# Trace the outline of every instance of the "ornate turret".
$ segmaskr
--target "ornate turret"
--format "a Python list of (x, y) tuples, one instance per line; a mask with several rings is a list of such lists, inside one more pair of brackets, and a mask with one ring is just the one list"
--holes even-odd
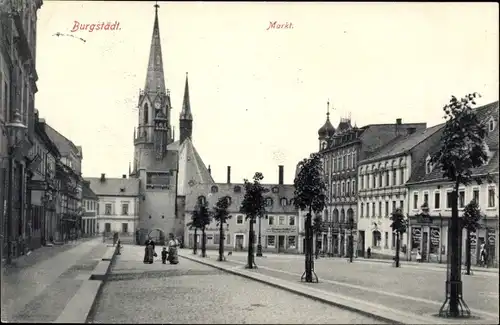
[(325, 124), (318, 130), (318, 134), (320, 139), (324, 139), (328, 138), (334, 134), (335, 133), (335, 129), (331, 123), (329, 117), (330, 113), (329, 112), (329, 100), (327, 103), (327, 115), (326, 113), (327, 118)]

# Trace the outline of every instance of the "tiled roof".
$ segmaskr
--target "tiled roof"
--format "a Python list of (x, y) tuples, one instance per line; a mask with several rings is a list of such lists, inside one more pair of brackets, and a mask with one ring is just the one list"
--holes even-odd
[[(480, 121), (487, 123), (492, 118), (494, 119), (496, 124), (495, 129), (487, 134), (485, 141), (490, 151), (491, 156), (487, 164), (477, 168), (473, 172), (474, 175), (480, 175), (498, 173), (499, 169), (499, 155), (498, 151), (499, 131), (498, 118), (499, 106), (499, 102), (498, 101), (476, 108), (477, 115)], [(410, 184), (420, 182), (443, 181), (442, 172), (441, 168), (435, 168), (428, 174), (426, 174), (425, 167), (426, 162), (424, 158), (415, 169), (408, 182)], [(435, 152), (441, 148), (440, 142), (439, 142), (429, 149), (429, 153)]]
[(429, 137), (443, 128), (445, 124), (441, 124), (419, 131), (415, 131), (415, 133), (408, 135), (398, 137), (393, 140), (377, 150), (375, 154), (370, 155), (367, 159), (365, 159), (359, 163), (361, 165), (370, 162), (379, 160), (388, 157), (399, 155), (411, 150), (423, 141)]
[[(90, 187), (93, 192), (98, 196), (135, 196), (139, 195), (139, 185), (140, 180), (133, 178), (106, 178), (102, 183), (100, 178), (87, 178), (88, 181), (90, 181)], [(122, 188), (125, 191), (121, 191)]]
[(45, 131), (51, 140), (56, 146), (62, 155), (66, 155), (70, 153), (78, 154), (79, 152), (78, 148), (74, 145), (74, 143), (62, 135), (57, 131), (45, 122)]
[(200, 156), (196, 150), (190, 138), (186, 138), (180, 146), (179, 149), (179, 170), (177, 186), (178, 186), (178, 195), (186, 195), (189, 188), (197, 184), (213, 184), (215, 183), (213, 179)]
[(90, 182), (86, 181), (84, 181), (82, 185), (82, 196), (84, 199), (97, 200), (98, 198), (96, 194), (94, 193), (90, 187)]
[[(196, 204), (199, 196), (204, 196), (207, 200), (209, 208), (214, 206), (214, 205), (220, 197), (229, 196), (232, 202), (229, 208), (230, 213), (238, 213), (244, 196), (244, 184), (240, 183), (233, 183), (229, 184), (225, 183), (219, 183), (215, 184), (200, 184), (190, 187), (189, 193), (186, 196), (186, 211), (192, 211)], [(293, 185), (264, 184), (262, 185), (270, 190), (264, 196), (272, 198), (273, 203), (272, 206), (266, 208), (266, 213), (297, 213), (296, 208), (289, 202), (294, 196), (295, 189)], [(288, 204), (285, 206), (281, 206), (281, 198), (286, 198)], [(211, 193), (212, 186), (217, 186), (219, 192), (215, 193)], [(234, 190), (239, 185), (241, 192), (235, 192)], [(273, 193), (272, 188), (277, 188), (279, 192)]]

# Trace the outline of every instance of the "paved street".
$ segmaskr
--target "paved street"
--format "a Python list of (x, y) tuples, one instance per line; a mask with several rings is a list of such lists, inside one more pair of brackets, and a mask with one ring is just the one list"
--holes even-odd
[[(431, 315), (437, 313), (444, 299), (444, 284), (447, 270), (443, 268), (435, 268), (408, 266), (403, 263), (401, 268), (393, 268), (391, 264), (358, 262), (348, 263), (346, 259), (335, 259), (321, 258), (315, 261), (315, 270), (321, 282), (315, 287), (341, 294), (346, 296), (373, 302), (422, 315)], [(465, 301), (474, 312), (486, 318), (498, 317), (498, 273), (476, 272), (471, 276), (463, 276), (464, 294)], [(295, 282), (299, 281), (304, 269), (304, 257), (282, 255), (278, 258), (272, 255), (263, 258), (256, 257), (256, 262), (259, 267), (258, 272), (271, 276)], [(243, 266), (247, 260), (244, 254), (234, 254), (227, 257), (228, 262)], [(187, 254), (191, 254), (191, 250), (183, 250)], [(213, 251), (208, 253), (215, 256), (217, 252)]]
[(68, 302), (76, 293), (83, 281), (89, 277), (90, 273), (108, 248), (103, 244), (100, 238), (81, 241), (61, 247), (46, 248), (46, 250), (54, 249), (44, 256), (39, 250), (36, 255), (28, 256), (16, 267), (6, 269), (2, 277), (2, 321), (21, 322), (51, 322), (56, 320)]
[(340, 309), (256, 282), (223, 272), (182, 258), (178, 265), (164, 265), (157, 261), (151, 265), (142, 263), (143, 247), (125, 245), (100, 296), (92, 319), (93, 323), (228, 323), (236, 324), (257, 323), (291, 323), (328, 324), (371, 324), (376, 323), (373, 319)]

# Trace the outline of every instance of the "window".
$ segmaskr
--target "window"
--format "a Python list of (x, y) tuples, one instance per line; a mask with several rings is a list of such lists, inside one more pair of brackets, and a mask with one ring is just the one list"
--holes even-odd
[(400, 205), (401, 213), (404, 213), (404, 201), (402, 200), (400, 200)]
[(495, 189), (494, 187), (490, 187), (489, 189), (488, 187), (488, 207), (490, 208), (495, 207), (495, 201), (496, 203), (495, 196)]
[(220, 234), (214, 234), (214, 245), (218, 245), (220, 242)]
[(105, 223), (105, 232), (107, 233), (111, 232), (111, 224), (109, 223)]
[(361, 203), (360, 206), (360, 217), (363, 217), (364, 215), (364, 203)]
[(404, 184), (404, 168), (401, 168), (400, 171), (400, 184)]
[(396, 209), (396, 201), (392, 201), (392, 211), (393, 213)]
[(122, 215), (128, 215), (128, 211), (129, 205), (128, 203), (122, 203)]
[(336, 195), (336, 185), (334, 181), (332, 184), (332, 197), (335, 197)]
[(357, 190), (356, 185), (356, 180), (353, 180), (352, 183), (352, 192), (353, 194), (356, 193)]
[(241, 191), (241, 187), (237, 185), (237, 186), (234, 187), (234, 192), (236, 193), (240, 193)]
[(171, 183), (170, 182), (171, 173), (167, 172), (147, 172), (146, 187), (149, 188), (157, 188), (159, 189), (169, 187), (167, 186)]
[(369, 203), (366, 203), (366, 217), (370, 217), (370, 207)]
[(112, 213), (112, 204), (107, 203), (106, 205), (105, 203), (105, 215), (111, 215)]
[(440, 192), (435, 192), (434, 195), (434, 209), (440, 209)]
[(495, 128), (495, 122), (493, 118), (490, 118), (488, 125), (489, 131), (490, 132), (492, 132)]
[(379, 202), (379, 209), (378, 213), (379, 211), (378, 216), (379, 218), (382, 217), (382, 202)]
[(388, 244), (389, 239), (388, 232), (386, 232), (384, 233), (385, 237), (384, 246), (386, 248), (388, 248), (389, 245)]
[(288, 236), (288, 248), (291, 249), (295, 249), (296, 247), (296, 237), (294, 236)]
[(218, 187), (216, 186), (212, 186), (211, 189), (211, 193), (217, 193), (218, 191)]
[(231, 236), (228, 234), (225, 235), (226, 243), (227, 245), (231, 244), (231, 238), (230, 240)]
[(268, 217), (268, 223), (270, 226), (274, 224), (274, 216), (270, 215)]
[(351, 192), (350, 183), (350, 181), (347, 181), (347, 192), (346, 192), (348, 196)]
[(281, 206), (287, 206), (288, 204), (288, 202), (286, 198), (281, 198), (281, 201), (280, 199)]
[(418, 209), (418, 195), (416, 192), (413, 196), (413, 209), (416, 209), (414, 210)]
[(383, 187), (383, 173), (381, 172), (380, 171), (379, 176), (378, 185), (379, 187)]
[(392, 184), (394, 187), (397, 183), (397, 175), (396, 170), (393, 170), (392, 175)]
[(346, 189), (345, 186), (346, 185), (343, 181), (342, 184), (342, 191), (341, 189), (342, 193), (341, 191), (342, 196), (344, 196), (346, 191), (344, 190)]
[(274, 248), (275, 246), (275, 242), (276, 236), (272, 235), (268, 235), (267, 238), (267, 247), (269, 247)]
[(364, 189), (364, 175), (361, 175), (360, 178), (360, 185), (361, 189)]
[(285, 225), (285, 216), (280, 216), (278, 217), (279, 219), (279, 225)]
[(478, 205), (479, 203), (479, 189), (473, 189), (473, 199)]
[(389, 216), (389, 203), (387, 200), (385, 203), (385, 215), (386, 217)]
[(122, 223), (122, 233), (128, 233), (128, 223)]
[(144, 125), (148, 125), (149, 121), (149, 108), (147, 103), (146, 103), (143, 108), (143, 123)]
[(451, 209), (452, 203), (452, 192), (450, 191), (445, 194), (447, 194), (446, 201), (446, 207), (447, 209)]
[(429, 194), (428, 193), (424, 193), (424, 205), (425, 203), (428, 207), (428, 200)]
[(373, 174), (372, 177), (372, 188), (376, 188), (376, 174)]
[(372, 217), (374, 217), (375, 216), (376, 204), (375, 202), (372, 202)]
[(237, 218), (236, 223), (239, 224), (243, 224), (243, 215), (238, 215)]
[(465, 206), (465, 191), (463, 190), (459, 190), (459, 208), (464, 208)]
[(295, 226), (295, 216), (289, 216), (289, 225), (291, 226)]
[(197, 200), (198, 204), (199, 204), (203, 205), (206, 204), (206, 198), (203, 196), (199, 196)]
[(395, 248), (396, 240), (396, 234), (393, 232), (392, 231), (392, 235), (391, 248), (393, 249)]
[(267, 206), (269, 207), (273, 205), (273, 201), (272, 198), (269, 197), (265, 198), (266, 207)]
[(385, 174), (385, 186), (389, 186), (390, 184), (390, 178), (389, 171), (386, 171)]

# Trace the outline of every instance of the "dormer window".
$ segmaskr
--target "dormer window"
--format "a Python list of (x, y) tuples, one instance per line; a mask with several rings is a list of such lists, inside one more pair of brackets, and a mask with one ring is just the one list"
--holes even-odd
[(488, 123), (488, 128), (489, 132), (490, 132), (494, 131), (496, 124), (495, 126), (495, 121), (493, 117), (491, 117)]
[(211, 193), (217, 193), (218, 191), (218, 187), (216, 186), (212, 186), (211, 189)]
[(271, 207), (273, 204), (273, 202), (272, 198), (268, 197), (265, 199), (266, 206)]
[(241, 187), (237, 185), (237, 186), (234, 187), (234, 192), (236, 193), (240, 193), (241, 191)]
[(286, 206), (288, 205), (288, 201), (287, 198), (281, 198), (280, 203), (281, 201), (281, 206)]
[(120, 187), (120, 192), (123, 192), (121, 193), (125, 192), (125, 188), (123, 186), (121, 189)]
[(426, 159), (425, 167), (426, 169), (426, 174), (430, 174), (432, 172), (433, 166), (432, 162), (431, 161), (431, 157), (428, 155)]

